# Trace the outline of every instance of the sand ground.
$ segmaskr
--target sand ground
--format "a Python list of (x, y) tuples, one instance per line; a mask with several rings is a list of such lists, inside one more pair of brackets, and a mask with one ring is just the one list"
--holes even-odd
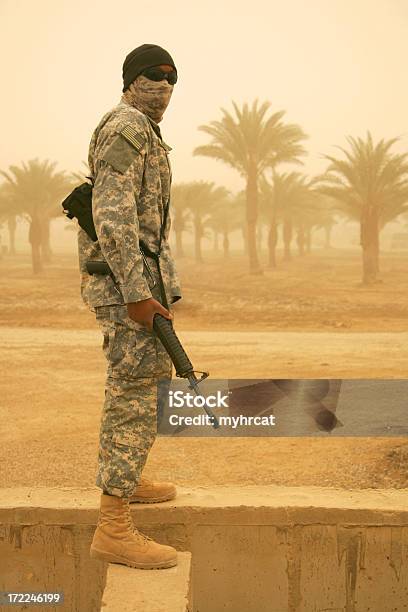
[[(196, 368), (209, 370), (213, 378), (405, 378), (408, 364), (407, 319), (408, 278), (405, 272), (408, 254), (383, 255), (383, 282), (368, 289), (359, 286), (360, 262), (357, 252), (341, 252), (333, 250), (294, 260), (255, 278), (246, 273), (246, 259), (235, 254), (226, 264), (219, 256), (209, 256), (198, 268), (190, 258), (178, 262), (185, 300), (175, 307), (175, 324)], [(39, 279), (32, 276), (27, 255), (0, 261), (1, 401), (0, 486), (92, 486), (94, 482), (105, 365), (100, 348), (100, 338), (93, 317), (80, 302), (75, 256), (58, 256)], [(150, 454), (145, 474), (177, 481), (180, 485), (251, 484), (313, 485), (346, 488), (408, 487), (408, 442), (406, 438), (326, 438), (158, 438)]]

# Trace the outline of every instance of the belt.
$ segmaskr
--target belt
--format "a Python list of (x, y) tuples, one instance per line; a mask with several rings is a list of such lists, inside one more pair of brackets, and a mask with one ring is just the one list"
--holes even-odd
[[(144, 263), (151, 280), (155, 283), (155, 280), (146, 259), (147, 257), (152, 259), (156, 262), (158, 270), (161, 299), (162, 305), (167, 309), (169, 309), (169, 305), (167, 300), (160, 264), (161, 247), (158, 253), (152, 252), (143, 240), (139, 240), (139, 246)], [(116, 287), (116, 281), (112, 271), (106, 261), (87, 261), (86, 266), (87, 272), (90, 274), (110, 275)]]

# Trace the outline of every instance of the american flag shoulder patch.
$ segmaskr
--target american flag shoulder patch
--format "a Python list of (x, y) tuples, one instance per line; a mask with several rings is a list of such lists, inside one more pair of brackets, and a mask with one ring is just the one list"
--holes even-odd
[(138, 150), (140, 151), (143, 147), (145, 143), (146, 139), (144, 135), (136, 130), (130, 125), (126, 125), (120, 132), (123, 137)]

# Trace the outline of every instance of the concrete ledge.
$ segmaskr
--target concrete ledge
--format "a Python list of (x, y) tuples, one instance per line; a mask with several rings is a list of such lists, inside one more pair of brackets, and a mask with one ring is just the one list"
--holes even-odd
[[(142, 523), (159, 524), (163, 522), (169, 524), (201, 522), (208, 519), (213, 524), (223, 524), (238, 521), (242, 524), (331, 524), (338, 522), (343, 524), (408, 525), (408, 489), (351, 490), (314, 487), (286, 487), (271, 485), (267, 486), (223, 486), (207, 488), (200, 487), (187, 489), (178, 486), (178, 497), (171, 501), (153, 505), (132, 504), (132, 511), (136, 520)], [(48, 524), (70, 524), (95, 525), (97, 521), (100, 494), (99, 489), (41, 488), (0, 488), (0, 521), (33, 524), (44, 522)], [(256, 515), (247, 510), (256, 508)]]
[[(176, 500), (155, 505), (134, 504), (131, 509), (135, 523), (140, 530), (158, 541), (192, 553), (192, 593), (191, 612), (317, 612), (332, 610), (339, 612), (408, 612), (408, 490), (347, 490), (312, 487), (282, 487), (262, 486), (181, 489)], [(97, 519), (100, 493), (98, 489), (27, 489), (0, 489), (0, 590), (65, 590), (67, 602), (66, 611), (99, 611), (108, 565), (89, 559), (89, 546)], [(112, 568), (112, 581), (107, 593), (113, 603), (119, 571)], [(160, 570), (158, 580), (162, 581), (170, 570)]]
[(163, 570), (138, 570), (118, 565), (108, 564), (107, 580), (102, 602), (101, 612), (187, 612), (191, 562), (191, 553), (178, 553), (178, 566)]

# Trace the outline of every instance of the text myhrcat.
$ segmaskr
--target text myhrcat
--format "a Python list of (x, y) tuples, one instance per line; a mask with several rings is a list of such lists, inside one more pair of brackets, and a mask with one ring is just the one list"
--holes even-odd
[[(275, 426), (275, 415), (251, 416), (240, 415), (238, 416), (221, 416), (217, 417), (221, 426), (226, 426), (234, 429), (240, 426)], [(169, 418), (170, 425), (175, 426), (183, 425), (190, 426), (188, 425), (199, 426), (207, 426), (211, 425), (211, 418), (207, 415), (200, 414), (193, 416), (171, 415)]]
[(223, 407), (228, 408), (228, 403), (226, 403), (228, 399), (228, 394), (224, 395), (223, 396), (219, 390), (216, 395), (209, 395), (206, 397), (200, 395), (198, 396), (178, 390), (180, 391), (169, 391), (169, 406), (174, 408), (189, 407), (195, 407), (202, 408), (204, 405), (210, 408), (219, 408)]

